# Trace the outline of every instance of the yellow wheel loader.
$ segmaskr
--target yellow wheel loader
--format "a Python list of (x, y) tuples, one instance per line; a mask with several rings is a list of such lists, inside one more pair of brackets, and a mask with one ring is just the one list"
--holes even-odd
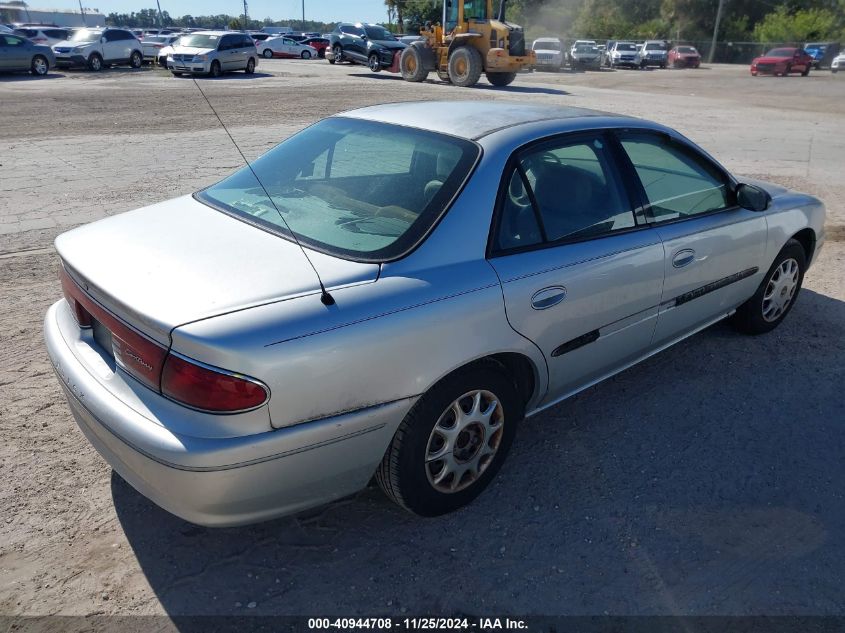
[(520, 70), (533, 68), (536, 63), (535, 52), (526, 48), (523, 28), (505, 21), (506, 0), (499, 0), (498, 10), (494, 13), (494, 0), (444, 0), (442, 22), (433, 25), (427, 24), (420, 34), (423, 39), (413, 43), (403, 51), (400, 60), (400, 72), (406, 81), (423, 82), (431, 71), (436, 71), (439, 77), (457, 86), (466, 87), (475, 85), (483, 72), (493, 86), (507, 86), (513, 81)]

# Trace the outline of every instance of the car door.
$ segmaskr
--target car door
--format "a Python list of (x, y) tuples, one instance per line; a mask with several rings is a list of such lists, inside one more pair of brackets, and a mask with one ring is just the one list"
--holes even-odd
[(642, 357), (650, 349), (663, 282), (663, 247), (656, 231), (634, 216), (630, 187), (624, 186), (617, 167), (619, 149), (605, 132), (564, 136), (517, 152), (506, 171), (489, 248), (489, 260), (501, 282), (508, 321), (514, 329), (540, 347), (548, 365), (549, 389), (543, 403), (552, 403), (595, 382)]
[(363, 28), (355, 27), (342, 27), (343, 33), (342, 43), (344, 54), (356, 60), (361, 61), (366, 60), (366, 41), (364, 40), (365, 32)]
[(250, 57), (256, 57), (256, 47), (251, 38), (247, 35), (241, 35), (237, 39), (238, 63), (237, 70), (244, 70)]
[(767, 222), (763, 214), (736, 206), (733, 181), (719, 166), (698, 150), (683, 142), (657, 132), (633, 131), (619, 133), (618, 137), (637, 177), (645, 218), (661, 238), (665, 251), (665, 278), (654, 342), (657, 347), (700, 328), (727, 314), (754, 293), (765, 271), (763, 262), (767, 237)]
[(0, 68), (7, 70), (25, 70), (30, 68), (33, 54), (33, 46), (31, 42), (25, 38), (9, 34), (10, 35), (0, 35)]
[(222, 70), (226, 71), (235, 69), (237, 65), (237, 60), (238, 54), (235, 45), (236, 43), (232, 34), (227, 34), (222, 37), (218, 46), (218, 59), (220, 62)]
[(120, 35), (118, 30), (107, 30), (104, 33), (103, 39), (106, 41), (102, 44), (103, 58), (105, 62), (112, 63), (125, 59), (123, 52), (123, 44), (120, 40)]

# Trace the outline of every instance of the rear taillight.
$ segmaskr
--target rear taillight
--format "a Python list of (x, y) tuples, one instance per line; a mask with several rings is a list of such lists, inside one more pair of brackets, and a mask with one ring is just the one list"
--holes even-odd
[(161, 393), (166, 396), (182, 404), (205, 411), (228, 413), (253, 409), (262, 405), (269, 397), (268, 389), (253, 379), (203, 365), (171, 353), (166, 358), (161, 379)]
[(110, 313), (87, 295), (62, 267), (59, 271), (64, 294), (79, 324), (84, 327), (91, 327), (93, 318), (110, 331), (112, 340), (112, 352), (117, 363), (131, 375), (147, 386), (159, 391), (159, 382), (162, 368), (167, 352), (166, 348), (142, 334)]
[(80, 327), (92, 327), (95, 320), (107, 328), (111, 336), (111, 351), (117, 364), (129, 374), (151, 389), (183, 405), (210, 412), (229, 413), (253, 409), (263, 404), (269, 398), (269, 390), (257, 380), (220, 369), (207, 366), (169, 352), (167, 348), (142, 334), (109, 312), (90, 297), (70, 276), (63, 265), (60, 269), (60, 278), (64, 294)]

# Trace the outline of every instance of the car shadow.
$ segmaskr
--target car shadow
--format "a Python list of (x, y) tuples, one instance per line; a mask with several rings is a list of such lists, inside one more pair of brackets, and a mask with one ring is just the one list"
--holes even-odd
[(216, 78), (208, 75), (196, 74), (198, 75), (193, 75), (186, 73), (179, 76), (174, 76), (175, 79), (189, 79), (194, 78), (213, 81), (238, 80), (251, 80), (271, 77), (275, 76), (271, 73), (255, 72), (251, 74), (234, 71), (236, 72), (228, 72)]
[(51, 70), (47, 75), (39, 76), (32, 75), (31, 73), (22, 71), (20, 72), (0, 72), (0, 83), (16, 81), (39, 81), (49, 79), (56, 79), (64, 77), (63, 73), (58, 73)]
[[(118, 519), (151, 588), (168, 615), (357, 615), (437, 613), (441, 615), (538, 614), (835, 614), (841, 606), (841, 579), (845, 565), (845, 470), (840, 466), (845, 443), (842, 427), (842, 387), (845, 374), (845, 302), (805, 289), (789, 318), (773, 334), (745, 337), (723, 322), (523, 423), (498, 479), (473, 504), (455, 513), (429, 520), (412, 516), (391, 503), (374, 487), (314, 511), (247, 527), (213, 530), (189, 524), (158, 508), (114, 474), (110, 483)], [(176, 627), (191, 632), (190, 620), (175, 620)]]
[[(479, 83), (472, 87), (475, 89), (485, 89), (517, 93), (530, 94), (543, 94), (566, 95), (571, 94), (563, 90), (540, 87), (514, 85), (499, 87), (486, 83), (483, 78)], [(381, 73), (354, 73), (349, 76), (383, 80), (403, 81), (401, 75), (390, 73), (385, 74)], [(423, 83), (445, 85), (451, 85), (447, 82), (435, 79), (429, 79)], [(520, 81), (518, 77), (516, 81)]]

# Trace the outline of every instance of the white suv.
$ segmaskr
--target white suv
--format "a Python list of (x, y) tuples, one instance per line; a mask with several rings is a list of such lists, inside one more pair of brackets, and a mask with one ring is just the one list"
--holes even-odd
[(71, 33), (66, 29), (55, 27), (22, 27), (14, 29), (14, 33), (28, 39), (36, 44), (51, 46), (66, 41)]
[(141, 68), (143, 61), (143, 51), (141, 43), (131, 31), (125, 29), (111, 28), (90, 28), (77, 30), (68, 41), (53, 46), (57, 67), (85, 66), (94, 71), (99, 71), (109, 65), (128, 64), (134, 68)]

